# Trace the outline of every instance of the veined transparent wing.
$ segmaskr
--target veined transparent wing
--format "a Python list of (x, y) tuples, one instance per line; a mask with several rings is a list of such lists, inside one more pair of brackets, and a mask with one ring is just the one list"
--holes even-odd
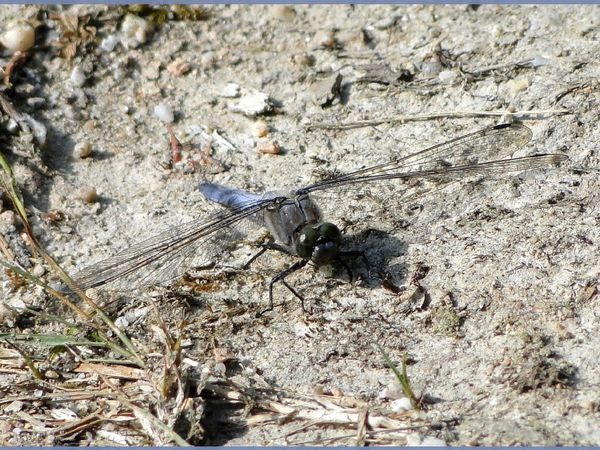
[[(267, 208), (290, 200), (283, 197), (252, 201), (242, 207), (232, 210), (227, 210), (173, 227), (159, 234), (131, 246), (113, 256), (89, 266), (74, 275), (73, 280), (81, 290), (110, 284), (114, 288), (128, 288), (163, 283), (175, 279), (188, 269), (196, 254), (204, 252), (211, 254), (223, 249), (230, 242), (231, 229), (243, 219), (250, 218)], [(222, 232), (228, 236), (218, 236)]]
[(557, 154), (534, 155), (518, 158), (509, 158), (513, 153), (531, 141), (532, 131), (524, 125), (514, 123), (493, 126), (443, 142), (412, 154), (336, 177), (318, 182), (298, 190), (298, 193), (309, 193), (344, 186), (357, 188), (362, 183), (393, 179), (447, 179), (455, 179), (475, 174), (516, 171), (547, 166), (567, 159), (567, 155)]

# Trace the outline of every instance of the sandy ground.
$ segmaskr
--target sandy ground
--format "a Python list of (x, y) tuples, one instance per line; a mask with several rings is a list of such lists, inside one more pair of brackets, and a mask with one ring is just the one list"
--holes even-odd
[[(89, 17), (96, 37), (82, 38), (71, 60), (60, 56), (58, 20), (34, 8), (0, 7), (2, 23), (21, 16), (39, 19), (36, 44), (3, 93), (16, 108), (42, 123), (48, 133), (42, 146), (23, 130), (4, 132), (3, 147), (15, 171), (40, 240), (65, 269), (72, 273), (155, 233), (219, 210), (196, 190), (201, 181), (211, 181), (256, 191), (304, 185), (323, 176), (381, 162), (499, 122), (509, 110), (534, 132), (531, 142), (514, 156), (548, 152), (567, 154), (570, 160), (559, 167), (408, 187), (392, 181), (370, 186), (367, 192), (340, 192), (318, 198), (326, 217), (344, 227), (346, 248), (365, 250), (370, 272), (358, 261), (350, 263), (359, 280), (350, 283), (342, 270), (302, 269), (287, 279), (306, 298), (307, 313), (282, 285), (275, 287), (275, 309), (258, 319), (255, 314), (266, 306), (269, 280), (297, 260), (279, 253), (267, 252), (247, 270), (236, 270), (257, 251), (250, 241), (261, 238), (260, 229), (206, 257), (219, 265), (197, 273), (205, 287), (192, 291), (189, 286), (119, 291), (100, 289), (95, 294), (134, 342), (160, 363), (161, 345), (156, 326), (163, 319), (170, 334), (184, 340), (183, 356), (197, 363), (191, 379), (206, 370), (247, 394), (254, 389), (275, 390), (281, 399), (297, 399), (290, 412), (277, 414), (246, 405), (246, 409), (196, 393), (203, 429), (189, 441), (213, 444), (360, 444), (361, 420), (353, 416), (332, 426), (334, 408), (320, 405), (321, 419), (303, 417), (300, 400), (324, 391), (329, 403), (351, 398), (372, 418), (385, 417), (406, 428), (396, 433), (369, 422), (366, 441), (392, 444), (445, 443), (451, 445), (599, 445), (600, 315), (596, 293), (599, 268), (597, 190), (598, 95), (600, 15), (596, 6), (210, 6), (205, 20), (171, 20), (146, 31), (142, 23), (124, 38), (124, 10), (98, 6), (69, 8), (61, 13)], [(27, 367), (15, 363), (0, 374), (0, 387), (8, 400), (0, 401), (3, 445), (73, 442), (148, 443), (142, 421), (104, 421), (64, 438), (52, 428), (57, 420), (79, 420), (91, 412), (74, 399), (59, 405), (73, 415), (47, 418), (55, 405), (49, 400), (34, 402), (25, 393), (42, 391), (50, 400), (74, 373), (50, 359), (48, 348), (28, 349), (59, 375), (51, 383), (35, 381)], [(397, 409), (402, 400), (376, 343), (398, 363), (406, 352), (410, 381), (424, 400), (422, 411)], [(61, 312), (63, 307), (37, 287), (15, 288), (4, 273), (0, 296), (6, 304)], [(3, 197), (2, 232), (22, 263), (41, 273), (43, 264), (20, 245), (21, 226), (11, 227), (11, 204)], [(3, 333), (66, 333), (63, 326), (4, 313)], [(173, 132), (184, 146), (183, 161), (166, 169), (164, 162), (170, 151), (168, 126), (154, 111), (161, 102), (174, 111)], [(269, 95), (253, 116), (239, 110), (256, 91)], [(77, 158), (75, 146), (88, 142), (93, 150), (89, 158)], [(95, 188), (98, 198), (89, 204), (81, 199), (82, 189)], [(63, 220), (46, 220), (43, 212), (61, 211)], [(384, 122), (344, 129), (340, 125), (362, 121)], [(214, 349), (233, 356), (222, 365)], [(89, 377), (89, 386), (104, 387), (102, 379)], [(130, 441), (118, 441), (125, 428), (131, 431)], [(147, 306), (151, 296), (158, 312)], [(3, 355), (16, 351), (6, 344)]]

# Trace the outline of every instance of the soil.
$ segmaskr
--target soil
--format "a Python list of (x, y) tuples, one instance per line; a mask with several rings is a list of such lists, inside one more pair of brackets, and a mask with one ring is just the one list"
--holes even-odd
[[(203, 267), (165, 286), (140, 287), (124, 278), (120, 290), (106, 286), (89, 293), (132, 340), (146, 363), (140, 375), (98, 374), (98, 366), (134, 369), (113, 352), (86, 345), (45, 346), (22, 340), (24, 335), (70, 335), (77, 316), (46, 290), (3, 272), (0, 287), (2, 331), (0, 384), (1, 444), (6, 445), (88, 444), (165, 444), (173, 441), (136, 408), (143, 408), (189, 442), (217, 445), (305, 444), (599, 445), (600, 326), (597, 290), (600, 256), (597, 200), (600, 15), (596, 6), (431, 5), (237, 6), (213, 5), (191, 13), (171, 8), (131, 11), (117, 6), (0, 6), (0, 24), (23, 18), (36, 26), (36, 44), (14, 68), (1, 93), (20, 115), (15, 126), (5, 105), (1, 108), (2, 150), (15, 172), (35, 234), (49, 254), (71, 274), (157, 233), (221, 211), (198, 192), (200, 182), (213, 182), (256, 192), (302, 186), (331, 175), (390, 160), (501, 122), (520, 121), (533, 131), (531, 142), (512, 154), (498, 147), (498, 158), (555, 152), (569, 156), (560, 166), (404, 184), (394, 180), (316, 196), (326, 217), (344, 230), (344, 249), (364, 251), (364, 257), (347, 261), (353, 280), (341, 265), (316, 270), (308, 266), (286, 278), (304, 300), (305, 306), (279, 282), (274, 289), (275, 308), (265, 314), (270, 280), (299, 259), (269, 251), (245, 268), (265, 234), (251, 223), (239, 226), (219, 248), (212, 242), (198, 250)], [(12, 202), (4, 192), (0, 217), (4, 260), (19, 264), (53, 286), (59, 279), (30, 248)], [(403, 397), (379, 347), (400, 367), (406, 354), (408, 376), (422, 408), (398, 408)], [(6, 51), (0, 58), (5, 74), (12, 56)], [(179, 397), (162, 388), (169, 379)], [(79, 157), (88, 144), (92, 154)]]

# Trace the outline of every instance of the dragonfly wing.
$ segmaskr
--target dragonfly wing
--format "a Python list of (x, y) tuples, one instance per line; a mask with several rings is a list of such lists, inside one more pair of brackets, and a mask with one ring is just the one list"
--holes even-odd
[(231, 241), (231, 231), (242, 219), (251, 217), (274, 203), (273, 199), (253, 201), (234, 210), (226, 210), (205, 218), (199, 219), (173, 227), (155, 236), (131, 246), (113, 256), (85, 268), (74, 275), (73, 279), (78, 288), (83, 289), (108, 285), (117, 289), (122, 288), (129, 288), (162, 283), (177, 277), (199, 253), (209, 257), (220, 250)]
[(446, 141), (409, 155), (316, 183), (300, 190), (299, 193), (308, 193), (343, 186), (350, 190), (359, 189), (361, 184), (380, 180), (393, 179), (435, 178), (440, 179), (447, 177), (454, 179), (479, 173), (491, 173), (501, 171), (512, 171), (530, 169), (558, 162), (565, 155), (538, 155), (522, 158), (509, 158), (513, 153), (531, 140), (531, 130), (523, 125), (513, 123), (490, 127)]

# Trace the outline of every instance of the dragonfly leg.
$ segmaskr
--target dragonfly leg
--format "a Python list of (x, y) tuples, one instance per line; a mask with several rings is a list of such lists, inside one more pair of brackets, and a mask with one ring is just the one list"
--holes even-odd
[(268, 250), (274, 250), (279, 251), (288, 255), (293, 256), (291, 252), (285, 247), (275, 243), (269, 242), (271, 243), (262, 244), (261, 249), (246, 262), (242, 267), (244, 270), (248, 269), (253, 262), (261, 256)]
[(289, 267), (272, 278), (269, 284), (269, 299), (268, 308), (258, 314), (258, 316), (261, 316), (267, 312), (273, 310), (273, 288), (274, 284), (278, 282), (282, 282), (301, 302), (304, 311), (304, 298), (291, 286), (285, 281), (286, 277), (296, 271), (304, 267), (310, 260), (304, 259), (298, 261)]

